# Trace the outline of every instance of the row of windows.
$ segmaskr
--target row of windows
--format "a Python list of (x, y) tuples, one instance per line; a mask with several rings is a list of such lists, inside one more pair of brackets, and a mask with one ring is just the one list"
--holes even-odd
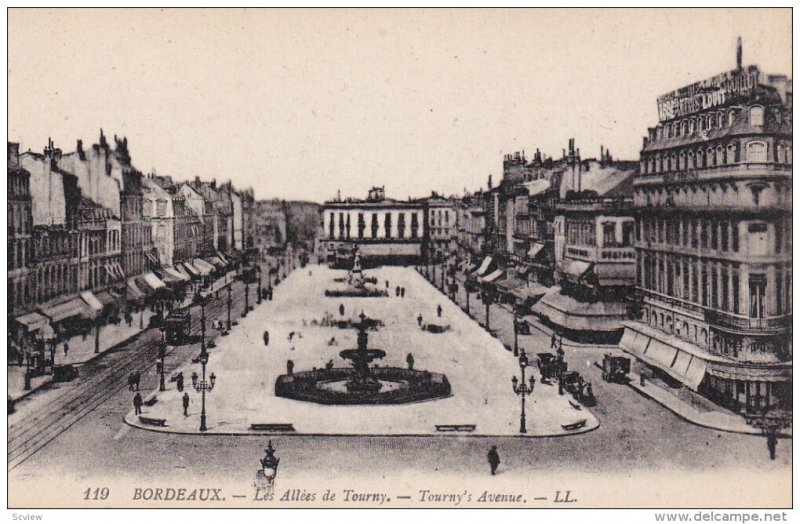
[(671, 219), (652, 217), (639, 218), (639, 226), (637, 230), (637, 240), (646, 242), (695, 248), (701, 248), (725, 252), (729, 251), (738, 252), (739, 246), (738, 221), (712, 219), (680, 218)]
[(29, 180), (27, 177), (10, 175), (8, 179), (8, 197), (19, 196), (21, 197), (26, 196), (30, 196)]
[[(338, 238), (350, 238), (350, 214), (338, 213)], [(419, 237), (420, 224), (416, 213), (410, 213), (410, 232), (411, 238), (415, 239)], [(366, 223), (364, 213), (358, 213), (357, 218), (357, 232), (359, 240), (365, 238)], [(407, 213), (398, 213), (397, 237), (402, 239), (405, 235)], [(372, 213), (370, 220), (370, 230), (371, 238), (378, 238), (379, 224), (379, 218), (377, 213)], [(392, 215), (388, 213), (384, 215), (384, 222), (385, 238), (392, 238)], [(329, 224), (329, 238), (335, 238), (336, 228), (336, 215), (331, 212)]]
[(29, 234), (32, 220), (30, 204), (23, 204), (8, 202), (8, 220), (7, 224), (9, 229), (9, 234)]
[[(668, 124), (660, 125), (651, 131), (650, 137), (651, 141), (691, 135), (711, 130), (728, 128), (734, 123), (736, 116), (740, 109), (736, 108), (726, 110), (720, 110), (688, 117)], [(748, 124), (753, 127), (762, 127), (764, 123), (764, 106), (751, 106), (748, 113)]]
[(664, 152), (643, 155), (641, 161), (641, 168), (644, 174), (660, 173), (691, 169), (699, 169), (732, 164), (741, 162), (756, 163), (775, 162), (785, 164), (792, 164), (792, 147), (781, 142), (777, 142), (771, 152), (766, 141), (750, 141), (746, 145), (742, 156), (738, 142), (720, 143), (706, 147), (683, 149), (678, 151)]

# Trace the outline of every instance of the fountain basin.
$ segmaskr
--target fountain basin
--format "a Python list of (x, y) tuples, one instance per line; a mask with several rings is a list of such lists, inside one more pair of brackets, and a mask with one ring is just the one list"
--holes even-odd
[(394, 367), (376, 367), (370, 369), (370, 377), (380, 385), (380, 389), (370, 388), (361, 389), (348, 387), (348, 383), (357, 381), (357, 375), (352, 368), (334, 368), (327, 370), (308, 371), (279, 376), (275, 384), (275, 396), (301, 401), (332, 405), (399, 404), (427, 401), (451, 396), (451, 385), (444, 374)]

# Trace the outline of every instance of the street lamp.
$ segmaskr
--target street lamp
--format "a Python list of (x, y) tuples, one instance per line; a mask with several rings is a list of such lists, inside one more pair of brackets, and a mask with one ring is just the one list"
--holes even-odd
[(514, 347), (513, 352), (514, 356), (519, 356), (518, 345), (518, 309), (515, 303), (512, 307), (513, 315), (513, 321), (514, 343)]
[(527, 433), (525, 409), (525, 396), (529, 396), (534, 392), (535, 379), (532, 373), (529, 379), (529, 387), (525, 381), (525, 370), (528, 365), (528, 359), (525, 353), (524, 349), (522, 349), (519, 358), (519, 364), (521, 372), (521, 380), (518, 380), (516, 376), (512, 376), (512, 387), (514, 392), (521, 397), (520, 433)]
[(482, 290), (482, 299), (485, 305), (486, 311), (486, 330), (490, 332), (490, 305), (494, 298), (494, 292), (490, 283), (484, 283)]
[(195, 296), (195, 303), (201, 307), (201, 353), (206, 353), (205, 338), (206, 327), (205, 308), (205, 300), (203, 297), (201, 292), (197, 292)]
[(242, 317), (246, 317), (249, 311), (249, 276), (245, 276), (245, 306), (244, 310), (242, 314)]
[(205, 398), (206, 392), (210, 393), (214, 389), (216, 377), (213, 372), (210, 374), (209, 381), (206, 380), (206, 366), (208, 362), (208, 354), (204, 351), (202, 351), (199, 360), (202, 366), (202, 380), (198, 380), (197, 372), (192, 372), (192, 380), (193, 386), (198, 393), (201, 393), (201, 416), (200, 431), (205, 432), (207, 429), (206, 421)]
[(257, 300), (257, 304), (261, 305), (262, 299), (262, 269), (260, 264), (258, 264), (255, 266), (258, 273), (258, 279)]
[(227, 287), (227, 315), (226, 330), (221, 334), (226, 337), (231, 329), (231, 314), (232, 300), (231, 295), (232, 289), (232, 282)]
[(277, 470), (280, 460), (280, 459), (274, 456), (275, 451), (270, 440), (268, 442), (268, 446), (265, 450), (266, 454), (264, 458), (260, 460), (265, 477), (269, 481), (273, 481), (277, 474)]
[(162, 392), (166, 391), (165, 382), (165, 367), (166, 345), (166, 328), (162, 326), (161, 329), (162, 340), (161, 340), (159, 348), (158, 363), (160, 378), (159, 387), (159, 391)]

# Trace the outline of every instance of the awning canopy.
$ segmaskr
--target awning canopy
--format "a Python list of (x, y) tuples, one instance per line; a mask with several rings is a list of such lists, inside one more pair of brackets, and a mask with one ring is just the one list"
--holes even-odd
[(132, 298), (140, 299), (145, 297), (145, 293), (142, 290), (141, 291), (133, 278), (127, 280), (127, 284), (129, 293), (129, 296), (134, 297)]
[(223, 260), (216, 256), (212, 256), (207, 259), (207, 261), (214, 265), (218, 268), (223, 268), (226, 264)]
[(177, 264), (174, 269), (183, 277), (184, 277), (184, 280), (191, 280), (191, 276), (183, 264)]
[(161, 280), (152, 272), (148, 272), (143, 275), (144, 280), (154, 291), (161, 288), (166, 287), (166, 284)]
[(15, 318), (16, 322), (26, 327), (27, 331), (30, 332), (36, 331), (49, 324), (49, 320), (42, 315), (36, 312), (30, 312)]
[(487, 283), (489, 283), (493, 282), (502, 276), (504, 273), (503, 271), (498, 269), (488, 275), (484, 277), (479, 277), (479, 281)]
[(118, 299), (112, 294), (108, 290), (103, 290), (96, 293), (97, 298), (103, 306), (110, 306), (115, 304)]
[(572, 261), (565, 267), (565, 273), (568, 279), (572, 281), (576, 282), (586, 274), (590, 269), (592, 265), (590, 262), (582, 261)]
[(80, 298), (76, 297), (66, 301), (50, 306), (40, 308), (43, 314), (49, 318), (51, 322), (59, 322), (69, 318), (84, 315), (92, 315), (88, 308), (88, 305)]
[(189, 262), (185, 262), (180, 266), (182, 267), (187, 271), (190, 276), (201, 276), (201, 273)]
[(497, 286), (505, 290), (510, 292), (512, 290), (519, 288), (523, 288), (526, 286), (526, 282), (524, 280), (511, 276), (497, 282)]
[(223, 263), (228, 264), (229, 262), (229, 261), (220, 251), (216, 251), (217, 256)]
[(160, 264), (158, 257), (151, 252), (146, 250), (145, 254), (149, 260), (155, 264)]
[(528, 258), (532, 260), (544, 249), (545, 246), (546, 245), (540, 242), (535, 242), (528, 252), (527, 254)]
[(215, 269), (213, 266), (204, 260), (199, 258), (195, 258), (193, 262), (194, 267), (196, 268), (201, 275), (207, 275), (213, 272)]
[(118, 274), (120, 279), (125, 279), (126, 276), (121, 267), (120, 264), (115, 262), (111, 265)]
[(481, 264), (475, 272), (475, 275), (480, 277), (486, 274), (489, 268), (492, 263), (492, 257), (486, 256)]
[(177, 270), (177, 268), (167, 267), (163, 269), (164, 276), (168, 275), (177, 281), (181, 281), (181, 282), (189, 280), (189, 277), (184, 275)]
[(619, 344), (620, 348), (646, 363), (653, 366), (657, 367), (694, 390), (698, 388), (706, 373), (707, 363), (704, 359), (671, 343), (672, 335), (662, 334), (656, 337), (635, 329), (626, 324), (625, 332)]
[(90, 291), (84, 291), (80, 293), (81, 297), (95, 313), (99, 313), (103, 309), (103, 305), (94, 294)]

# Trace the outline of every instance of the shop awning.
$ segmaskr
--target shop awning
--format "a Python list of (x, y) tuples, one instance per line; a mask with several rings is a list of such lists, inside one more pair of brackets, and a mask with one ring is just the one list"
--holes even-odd
[(219, 257), (214, 256), (207, 258), (207, 261), (214, 265), (218, 268), (224, 268), (226, 264), (226, 263), (222, 261)]
[(508, 277), (504, 279), (497, 282), (497, 286), (509, 292), (513, 290), (518, 288), (522, 288), (526, 286), (526, 282), (524, 280), (514, 277)]
[(572, 281), (576, 282), (588, 272), (592, 265), (590, 262), (580, 261), (572, 261), (565, 267), (565, 273), (568, 279)]
[[(697, 390), (705, 375), (707, 368), (706, 360), (695, 354), (680, 347), (684, 342), (672, 343), (673, 336), (665, 334), (660, 334), (656, 336), (635, 329), (631, 329), (631, 325), (640, 323), (626, 323), (626, 329), (619, 344), (620, 348), (648, 364), (657, 367), (694, 390)], [(643, 326), (643, 331), (653, 331), (647, 326)], [(696, 348), (696, 352), (702, 351)]]
[(130, 296), (136, 299), (140, 299), (145, 297), (145, 293), (142, 290), (141, 291), (133, 278), (127, 280), (128, 291)]
[(86, 303), (95, 313), (99, 313), (103, 309), (103, 305), (94, 294), (90, 291), (85, 291), (80, 293), (81, 297)]
[(171, 274), (166, 272), (164, 268), (156, 272), (156, 276), (160, 278), (166, 285), (178, 283), (183, 281), (182, 279), (178, 278)]
[(201, 276), (201, 273), (189, 262), (184, 262), (181, 266), (190, 276), (194, 277)]
[(492, 263), (492, 258), (487, 256), (484, 259), (478, 269), (473, 274), (477, 276), (482, 276), (487, 273), (489, 268)]
[(218, 258), (223, 261), (224, 264), (228, 264), (230, 261), (219, 251), (216, 252)]
[(49, 324), (49, 320), (42, 315), (36, 312), (29, 312), (29, 313), (16, 317), (15, 321), (26, 327), (27, 331), (30, 332), (36, 331)]
[(484, 277), (480, 277), (479, 279), (481, 282), (490, 283), (495, 281), (501, 277), (504, 273), (503, 271), (498, 269), (488, 275)]
[(527, 254), (528, 258), (532, 260), (543, 250), (545, 246), (543, 243), (539, 242), (535, 242), (533, 246), (530, 249)]
[(151, 252), (146, 250), (145, 254), (150, 261), (155, 264), (159, 265), (160, 263), (158, 257)]
[(204, 260), (199, 258), (195, 258), (192, 265), (196, 268), (201, 275), (207, 275), (213, 272), (215, 269), (213, 266)]
[(76, 297), (66, 301), (50, 306), (40, 308), (42, 312), (45, 316), (49, 317), (51, 322), (59, 322), (69, 318), (84, 315), (92, 316), (87, 304), (80, 298)]
[(119, 299), (107, 290), (103, 290), (96, 293), (97, 298), (103, 306), (107, 307), (115, 304)]
[(166, 287), (166, 284), (161, 280), (152, 272), (148, 272), (143, 275), (144, 280), (154, 291), (161, 288)]
[(184, 275), (177, 270), (177, 268), (167, 267), (163, 271), (164, 274), (173, 277), (177, 281), (181, 281), (181, 282), (189, 280), (189, 277)]

